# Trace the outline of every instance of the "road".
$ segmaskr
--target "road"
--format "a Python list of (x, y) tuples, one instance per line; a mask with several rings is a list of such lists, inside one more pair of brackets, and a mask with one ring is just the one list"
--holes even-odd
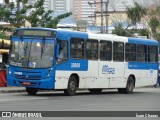
[(52, 91), (46, 92), (40, 92), (35, 96), (30, 96), (26, 93), (1, 93), (0, 96), (0, 111), (160, 111), (160, 88), (138, 88), (136, 89), (135, 89), (133, 94), (119, 94), (116, 89), (106, 90), (102, 92), (104, 93), (97, 95), (93, 95), (86, 91), (78, 91), (76, 95), (74, 96), (64, 96), (63, 92)]

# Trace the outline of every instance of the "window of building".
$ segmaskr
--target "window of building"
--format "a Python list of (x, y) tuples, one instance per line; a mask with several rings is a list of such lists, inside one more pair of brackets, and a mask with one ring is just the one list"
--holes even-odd
[(148, 45), (148, 62), (157, 62), (158, 60), (157, 50), (157, 46), (150, 45), (149, 47)]
[(147, 62), (147, 46), (145, 45), (137, 45), (137, 55), (138, 59), (137, 57), (138, 62)]
[(112, 42), (108, 41), (102, 41), (101, 39), (100, 44), (100, 60), (103, 61), (108, 61), (112, 60)]
[(80, 38), (71, 38), (71, 43), (70, 56), (72, 59), (84, 59), (84, 39)]
[(126, 43), (125, 46), (125, 60), (128, 61), (136, 61), (136, 44), (130, 43)]
[(90, 60), (98, 60), (98, 40), (89, 40), (89, 38), (86, 42), (86, 58)]
[(124, 43), (120, 42), (113, 42), (113, 60), (116, 61), (124, 61)]

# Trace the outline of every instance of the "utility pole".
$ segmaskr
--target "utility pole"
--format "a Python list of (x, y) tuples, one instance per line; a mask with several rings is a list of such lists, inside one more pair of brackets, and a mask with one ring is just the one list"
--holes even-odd
[(103, 0), (101, 0), (101, 33), (103, 33)]
[[(106, 33), (108, 33), (108, 15), (109, 17), (108, 12), (108, 8), (109, 0), (106, 1), (108, 2), (103, 2), (103, 0), (100, 1), (102, 2), (98, 2), (94, 1), (95, 2), (89, 2), (88, 0), (88, 3), (91, 7), (93, 3), (94, 4), (101, 4), (101, 12), (100, 10), (101, 16), (100, 14), (101, 20), (101, 33), (104, 33), (103, 24), (104, 19), (103, 18), (104, 15), (102, 14), (104, 13), (103, 10), (103, 4), (107, 5), (106, 6), (105, 16), (106, 18)], [(89, 15), (89, 17), (90, 17), (90, 16)], [(92, 15), (92, 17), (93, 17), (93, 16)]]
[(107, 0), (106, 5), (106, 15), (105, 13), (106, 19), (106, 34), (108, 34), (108, 15), (109, 17), (108, 12), (108, 8), (109, 0)]
[(88, 3), (91, 7), (92, 5), (93, 4), (101, 4), (101, 33), (103, 33), (103, 0), (100, 1), (102, 2), (98, 2), (94, 1), (95, 2), (89, 2), (88, 0)]

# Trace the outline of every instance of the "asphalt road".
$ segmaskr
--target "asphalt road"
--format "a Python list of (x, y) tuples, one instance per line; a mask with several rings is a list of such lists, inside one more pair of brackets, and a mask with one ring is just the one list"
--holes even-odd
[[(0, 96), (0, 111), (160, 111), (160, 88), (138, 88), (136, 89), (135, 89), (133, 94), (119, 94), (116, 89), (115, 91), (114, 89), (109, 90), (105, 90), (102, 94), (96, 95), (91, 94), (87, 91), (78, 91), (76, 95), (74, 96), (64, 96), (63, 92), (52, 91), (46, 92), (40, 92), (35, 96), (30, 96), (26, 93), (1, 93)], [(65, 118), (68, 119), (70, 118)]]

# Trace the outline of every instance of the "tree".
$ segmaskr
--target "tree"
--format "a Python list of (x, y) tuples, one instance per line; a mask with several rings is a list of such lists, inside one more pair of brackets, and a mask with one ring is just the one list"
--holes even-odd
[(134, 2), (134, 7), (129, 8), (128, 6), (127, 9), (127, 15), (130, 20), (131, 20), (131, 24), (134, 25), (135, 25), (139, 22), (140, 22), (143, 16), (147, 14), (147, 9), (143, 7), (139, 4), (136, 2)]
[[(31, 5), (27, 5), (28, 0), (17, 0), (16, 3), (17, 1), (17, 5), (16, 5), (12, 2), (10, 2), (10, 3), (0, 7), (0, 20), (7, 22), (8, 22), (15, 27), (20, 27), (25, 26), (26, 14), (27, 10), (28, 10), (32, 7)], [(19, 5), (21, 4), (22, 6)]]
[(48, 10), (46, 13), (43, 6), (44, 4), (44, 0), (40, 0), (36, 2), (33, 8), (34, 8), (31, 13), (27, 18), (27, 20), (31, 23), (31, 27), (37, 27), (41, 26), (42, 27), (53, 28), (57, 28), (57, 25), (60, 20), (67, 17), (71, 15), (73, 13), (65, 13), (56, 17), (53, 19), (52, 20), (52, 16), (49, 15), (54, 12), (52, 10)]
[(60, 20), (69, 16), (73, 14), (70, 12), (69, 13), (65, 13), (58, 16), (53, 19), (48, 23), (45, 24), (45, 27), (50, 28), (57, 28), (57, 24), (58, 24)]
[[(71, 15), (73, 13), (66, 13), (58, 16), (53, 19), (52, 20), (52, 16), (50, 14), (54, 12), (51, 10), (45, 11), (43, 6), (44, 4), (44, 0), (39, 0), (32, 6), (27, 4), (28, 2), (28, 0), (17, 0), (17, 4), (16, 5), (12, 2), (7, 4), (3, 6), (0, 6), (0, 20), (3, 21), (11, 23), (12, 26), (15, 27), (25, 27), (25, 22), (28, 21), (30, 22), (32, 28), (33, 27), (45, 27), (56, 28), (58, 23), (61, 19), (65, 18)], [(11, 30), (6, 28), (2, 26), (0, 26), (0, 29), (3, 31), (11, 31)], [(28, 15), (27, 13), (30, 11), (30, 12)]]
[(54, 11), (47, 11), (46, 14), (43, 6), (44, 2), (44, 0), (40, 0), (38, 1), (37, 1), (33, 7), (32, 11), (28, 17), (27, 18), (27, 19), (30, 23), (32, 28), (33, 27), (41, 26), (41, 23), (43, 23), (42, 20), (43, 17), (44, 21), (47, 21), (45, 20), (50, 21), (51, 19), (51, 17), (49, 17), (49, 14)]
[(155, 17), (151, 17), (151, 19), (149, 21), (149, 25), (153, 34), (153, 37), (156, 38), (156, 36), (157, 30), (160, 25), (160, 22), (157, 17), (153, 16)]
[(119, 25), (115, 26), (115, 30), (112, 31), (112, 34), (115, 34), (121, 36), (125, 36), (129, 37), (133, 35), (132, 34), (123, 28), (122, 24), (117, 24)]
[(153, 6), (155, 7), (148, 10), (148, 12), (149, 16), (148, 14), (148, 21), (147, 21), (151, 31), (151, 34), (153, 38), (158, 40), (159, 42), (160, 40), (160, 36), (159, 38), (160, 34), (159, 36), (160, 33), (158, 32), (160, 28), (160, 16), (159, 18), (160, 14), (160, 7), (158, 4), (157, 6)]

